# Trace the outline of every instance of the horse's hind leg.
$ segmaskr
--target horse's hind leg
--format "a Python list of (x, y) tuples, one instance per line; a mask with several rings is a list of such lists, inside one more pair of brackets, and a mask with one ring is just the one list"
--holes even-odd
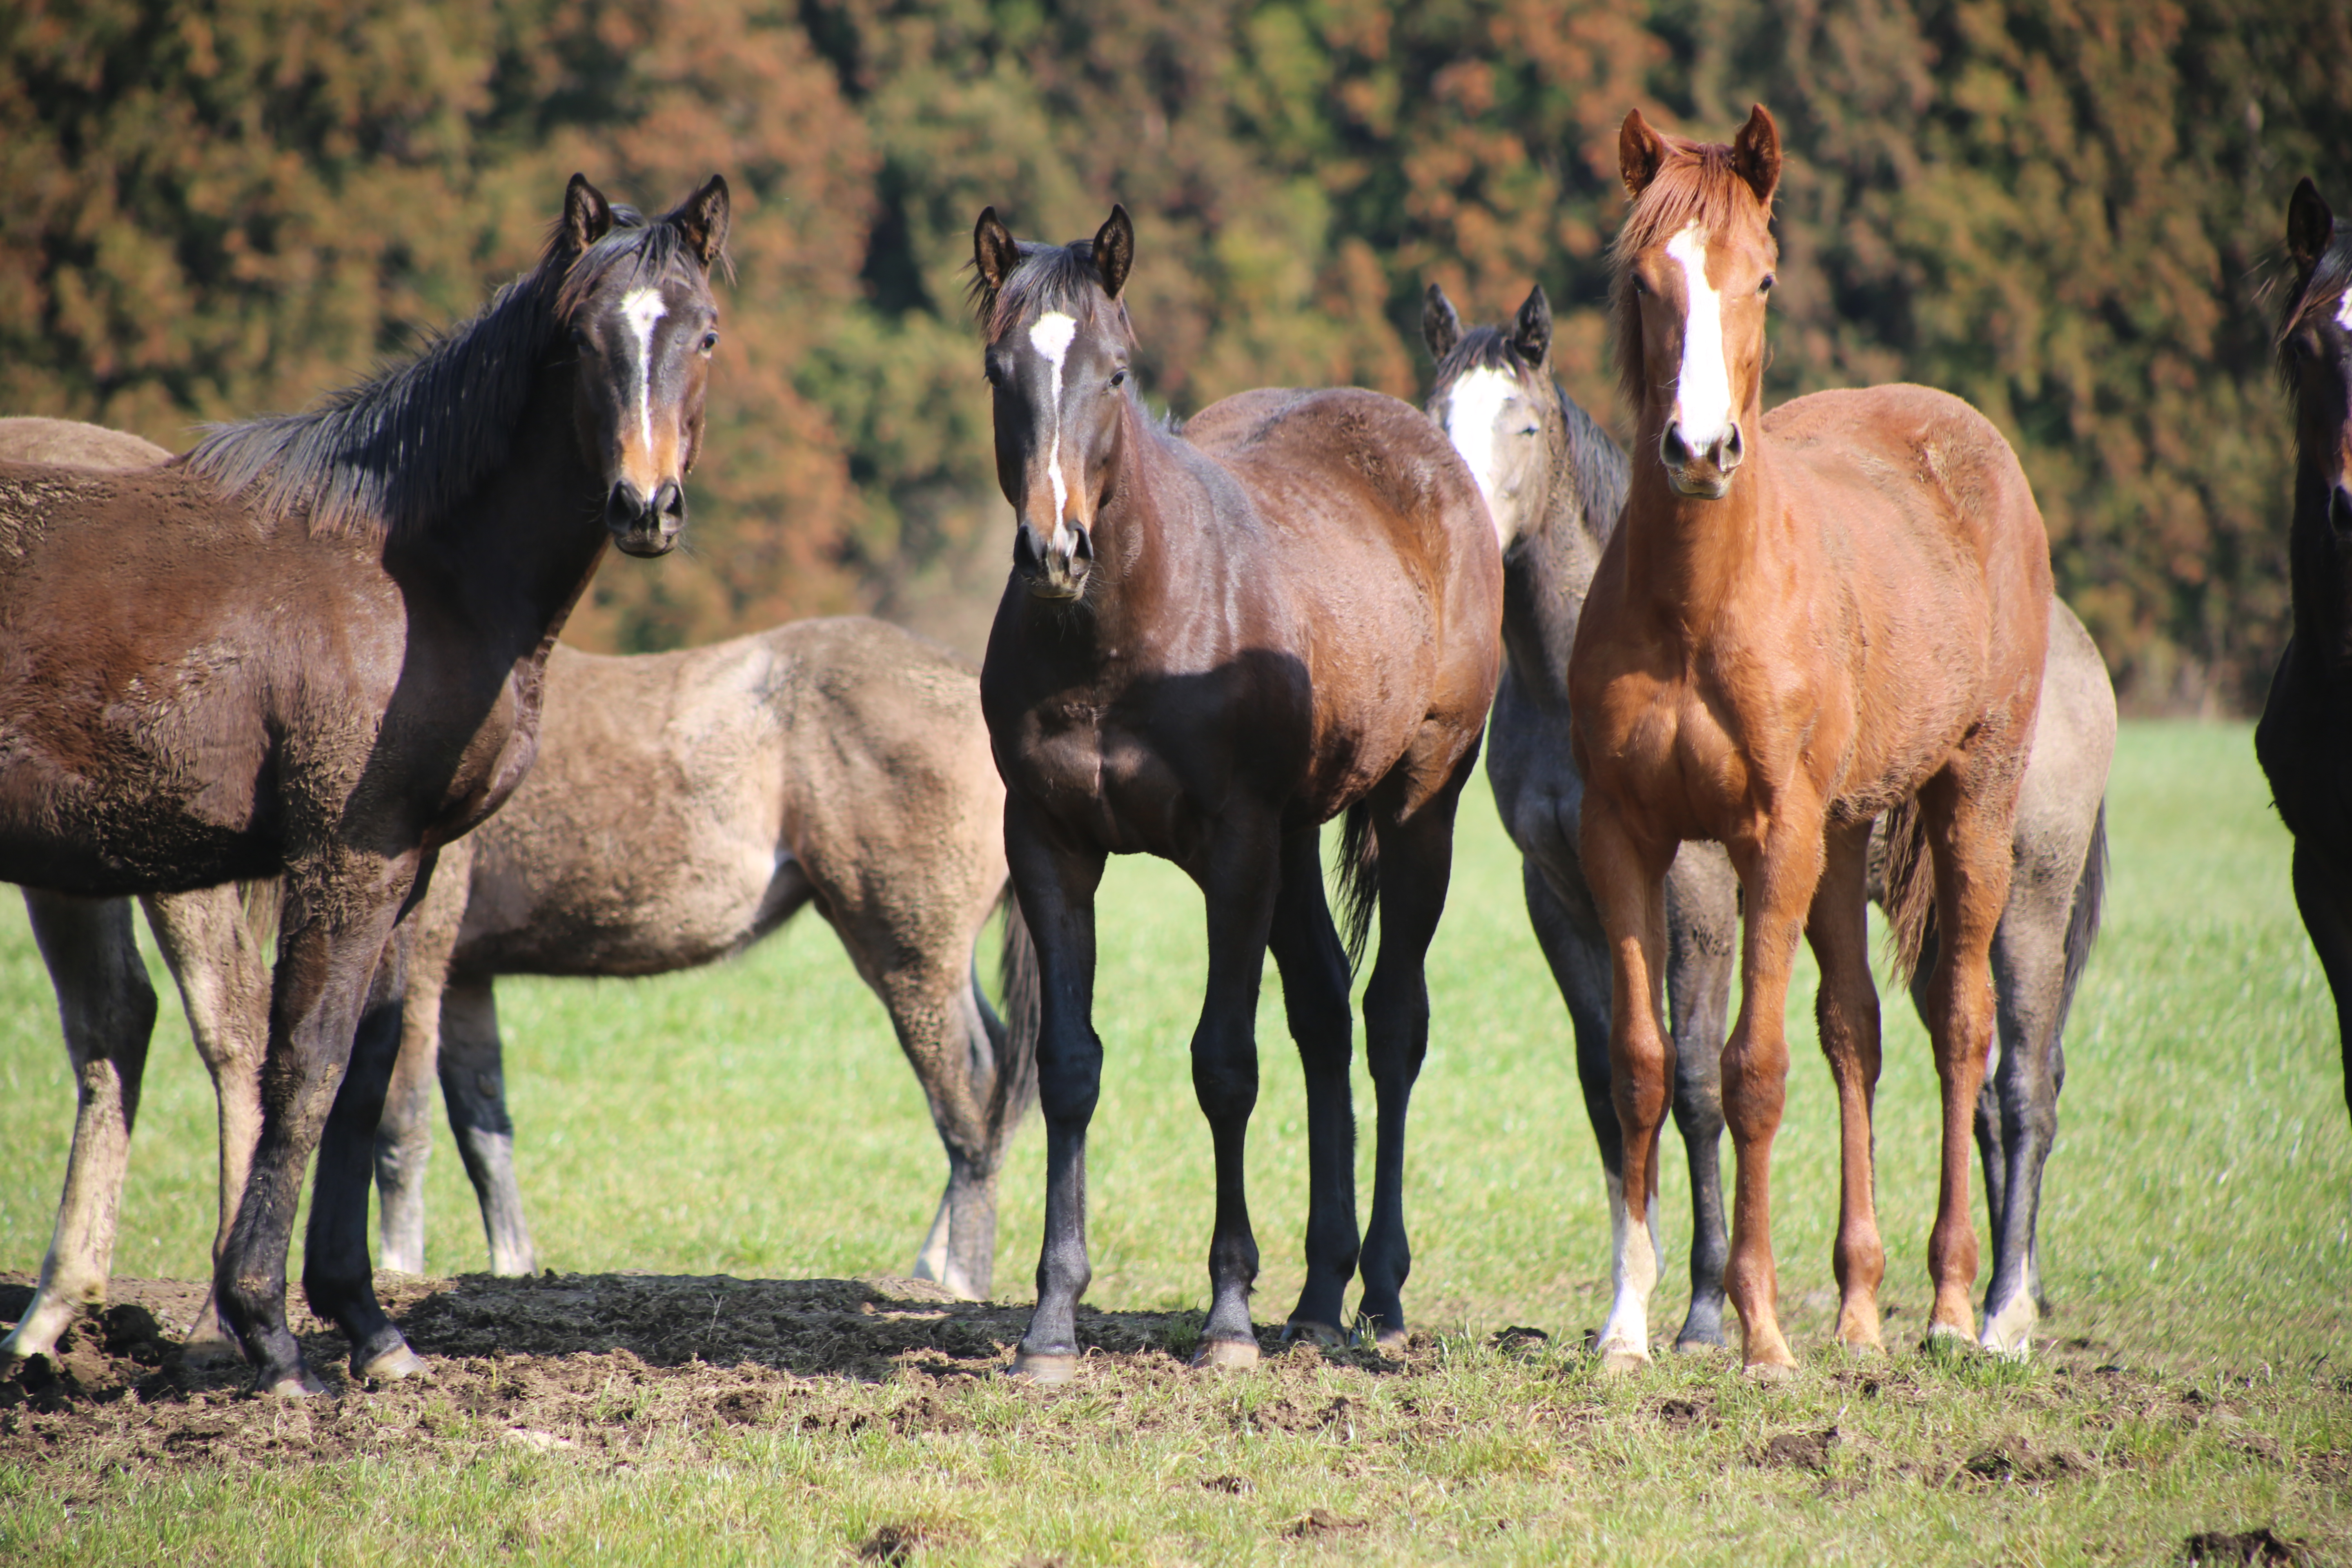
[(1342, 1331), (1344, 1290), (1356, 1271), (1360, 1244), (1355, 1208), (1353, 1110), (1349, 1070), (1353, 1034), (1348, 962), (1325, 900), (1318, 833), (1306, 829), (1285, 837), (1281, 851), (1281, 884), (1272, 921), (1270, 946), (1281, 974), (1288, 1026), (1300, 1055), (1307, 1099), (1310, 1199), (1305, 1247), (1307, 1276), (1286, 1331), (1336, 1342)]
[[(1921, 789), (1919, 802), (1936, 873), (1936, 921), (1942, 940), (1927, 990), (1927, 1018), (1942, 1093), (1942, 1131), (1938, 1208), (1927, 1251), (1936, 1295), (1928, 1336), (1976, 1338), (1976, 1319), (1971, 1294), (1979, 1259), (1969, 1198), (1971, 1127), (1998, 1023), (1990, 967), (1990, 946), (2008, 898), (2012, 865), (2011, 827), (2015, 786), (1967, 788), (1949, 768)], [(2005, 1194), (2004, 1220), (2020, 1207), (2025, 1197), (2011, 1187)]]
[[(219, 1215), (212, 1256), (216, 1266), (241, 1200), (261, 1123), (261, 1068), (266, 1049), (270, 996), (270, 973), (241, 888), (232, 884), (182, 894), (151, 895), (142, 900), (156, 941), (178, 984), (194, 1042), (214, 1081), (218, 1112)], [(221, 1320), (217, 1301), (211, 1290), (187, 1337), (184, 1355), (198, 1364), (238, 1360), (236, 1343)], [(275, 905), (266, 892), (256, 896), (262, 910)]]
[(536, 1259), (513, 1163), (514, 1130), (504, 1098), (503, 1053), (492, 980), (485, 978), (446, 984), (440, 996), (437, 1071), (451, 1129), (480, 1209), (493, 1275), (518, 1276), (532, 1273)]
[(1373, 1200), (1362, 1254), (1360, 1317), (1380, 1344), (1402, 1345), (1407, 1331), (1400, 1291), (1410, 1272), (1410, 1252), (1403, 1215), (1402, 1184), (1406, 1131), (1411, 1095), (1426, 1052), (1430, 1016), (1424, 962), (1444, 909), (1449, 885), (1454, 811), (1473, 759), (1466, 757), (1448, 784), (1409, 817), (1401, 820), (1375, 809), (1380, 860), (1381, 945), (1363, 1000), (1368, 1064), (1378, 1100)]
[(0, 1367), (54, 1352), (57, 1340), (79, 1314), (103, 1306), (142, 1078), (157, 1005), (134, 941), (129, 900), (83, 899), (26, 889), (24, 893), (33, 931), (57, 993), (66, 1044), (77, 1078), (78, 1110), (67, 1175), (55, 1230), (33, 1299), (14, 1331), (0, 1345)]
[(1667, 956), (1666, 981), (1675, 1061), (1673, 1116), (1685, 1144), (1693, 1215), (1690, 1263), (1691, 1299), (1675, 1349), (1688, 1352), (1723, 1347), (1724, 1274), (1729, 1254), (1720, 1174), (1721, 1136), (1725, 1127), (1720, 1062), (1738, 939), (1738, 883), (1716, 846), (1697, 844), (1683, 847), (1666, 878)]
[(1884, 1250), (1874, 1215), (1872, 1114), (1881, 1060), (1880, 1016), (1868, 959), (1866, 869), (1870, 824), (1866, 821), (1828, 829), (1823, 869), (1808, 920), (1807, 935), (1822, 971), (1816, 1008), (1822, 1047), (1827, 1057), (1839, 1100), (1841, 1135), (1841, 1206), (1833, 1263), (1842, 1295), (1835, 1338), (1849, 1349), (1882, 1349), (1877, 1293), (1884, 1273)]
[[(440, 850), (428, 891), (408, 916), (409, 950), (400, 1047), (374, 1139), (374, 1173), (378, 1197), (382, 1268), (412, 1275), (425, 1273), (425, 1179), (432, 1151), (432, 1102), (440, 1070), (444, 991), (469, 889), (473, 840), (464, 837)], [(496, 1269), (497, 1246), (493, 1245), (494, 1272), (529, 1272), (528, 1248), (520, 1269)]]
[(2058, 1037), (2065, 966), (2064, 941), (2071, 907), (2072, 885), (2060, 881), (2054, 900), (2044, 885), (2021, 886), (2000, 921), (1991, 952), (1992, 973), (1997, 991), (1999, 1064), (1978, 1100), (1979, 1144), (1985, 1159), (1994, 1256), (1992, 1278), (1986, 1295), (1980, 1342), (1988, 1349), (2021, 1356), (2028, 1352), (2038, 1312), (2034, 1258), (2042, 1173), (2056, 1132)]

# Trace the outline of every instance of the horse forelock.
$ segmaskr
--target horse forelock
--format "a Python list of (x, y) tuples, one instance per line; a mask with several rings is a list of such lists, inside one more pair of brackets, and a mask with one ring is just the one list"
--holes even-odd
[(1478, 370), (1493, 370), (1508, 374), (1534, 391), (1540, 392), (1543, 379), (1538, 367), (1529, 363), (1519, 351), (1507, 330), (1490, 325), (1467, 328), (1459, 341), (1437, 366), (1432, 395), (1433, 402), (1462, 377)]
[(2273, 344), (2278, 373), (2290, 394), (2300, 390), (2292, 342), (2305, 327), (2324, 319), (2332, 319), (2352, 331), (2352, 224), (2336, 222), (2328, 247), (2315, 261), (2308, 277), (2301, 280), (2300, 287), (2289, 291), (2280, 316)]
[(1768, 249), (1772, 248), (1769, 209), (1734, 166), (1734, 147), (1663, 134), (1668, 156), (1627, 214), (1611, 250), (1612, 297), (1621, 392), (1637, 416), (1647, 394), (1639, 307), (1632, 268), (1636, 257), (1694, 226), (1711, 238), (1751, 225)]
[(575, 257), (554, 231), (533, 268), (502, 287), (475, 318), (433, 332), (417, 353), (296, 414), (263, 416), (214, 426), (184, 459), (191, 471), (274, 522), (303, 515), (312, 536), (383, 540), (423, 531), (508, 464), (517, 426), (539, 377), (576, 311), (608, 282), (640, 283), (678, 276), (701, 279), (677, 227), (616, 205), (613, 229)]
[(1066, 246), (1018, 241), (1021, 261), (1001, 285), (992, 289), (976, 269), (969, 290), (975, 312), (991, 344), (1038, 316), (1056, 310), (1071, 316), (1078, 331), (1114, 331), (1130, 342), (1133, 335), (1124, 303), (1109, 299), (1094, 261), (1090, 241), (1076, 241)]

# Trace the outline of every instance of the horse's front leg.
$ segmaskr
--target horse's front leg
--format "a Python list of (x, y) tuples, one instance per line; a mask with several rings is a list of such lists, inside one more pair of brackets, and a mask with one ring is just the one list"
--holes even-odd
[(1816, 1013), (1822, 1048), (1829, 1062), (1839, 1101), (1841, 1135), (1841, 1208), (1832, 1263), (1843, 1298), (1834, 1337), (1850, 1349), (1882, 1350), (1877, 1291), (1884, 1274), (1884, 1249), (1874, 1214), (1873, 1110), (1881, 1061), (1880, 1014), (1868, 956), (1866, 873), (1870, 823), (1831, 827), (1825, 836), (1824, 864), (1809, 917), (1806, 934), (1822, 970)]
[(1666, 991), (1670, 1007), (1675, 1064), (1674, 1118), (1684, 1141), (1691, 1189), (1693, 1225), (1689, 1268), (1691, 1289), (1689, 1307), (1674, 1348), (1685, 1352), (1723, 1348), (1724, 1272), (1729, 1255), (1720, 1173), (1721, 1135), (1725, 1127), (1720, 1062), (1738, 939), (1738, 883), (1717, 846), (1697, 843), (1679, 851), (1665, 880), (1668, 944)]
[(1637, 838), (1613, 802), (1596, 791), (1586, 795), (1580, 823), (1580, 856), (1609, 942), (1612, 959), (1610, 1083), (1621, 1141), (1622, 1173), (1611, 1188), (1613, 1300), (1598, 1347), (1604, 1370), (1633, 1371), (1650, 1361), (1647, 1308), (1660, 1271), (1651, 1210), (1658, 1190), (1658, 1153), (1671, 1075), (1670, 1047), (1661, 1025), (1663, 963), (1666, 953), (1664, 877), (1676, 846), (1649, 844)]
[(1769, 1173), (1771, 1147), (1783, 1116), (1788, 1067), (1785, 1014), (1790, 968), (1824, 865), (1823, 815), (1819, 802), (1799, 798), (1790, 787), (1775, 802), (1764, 842), (1727, 845), (1745, 892), (1741, 1004), (1721, 1060), (1726, 1121), (1732, 1134), (1736, 1163), (1732, 1241), (1726, 1273), (1727, 1292), (1743, 1325), (1743, 1364), (1751, 1374), (1769, 1379), (1785, 1375), (1796, 1366), (1777, 1319), (1777, 1269), (1770, 1239)]
[(1281, 879), (1268, 942), (1281, 974), (1287, 1024), (1301, 1058), (1307, 1101), (1310, 1201), (1305, 1245), (1306, 1280), (1285, 1332), (1336, 1343), (1342, 1336), (1344, 1290), (1355, 1275), (1360, 1244), (1355, 1209), (1355, 1134), (1349, 1072), (1353, 1027), (1349, 963), (1326, 902), (1317, 831), (1288, 834), (1281, 842)]
[[(193, 1038), (215, 1087), (218, 1126), (218, 1223), (211, 1257), (217, 1267), (241, 1201), (261, 1122), (261, 1076), (268, 1029), (271, 974), (241, 886), (231, 884), (181, 894), (150, 895), (143, 900), (151, 928), (178, 984)], [(235, 1361), (239, 1354), (211, 1291), (185, 1341), (183, 1355), (198, 1365)], [(275, 910), (275, 898), (259, 894), (259, 908)]]
[(79, 1314), (103, 1307), (133, 1125), (157, 1002), (137, 951), (128, 900), (87, 899), (26, 889), (25, 899), (36, 939), (58, 997), (65, 1040), (77, 1081), (78, 1109), (67, 1176), (51, 1245), (45, 1258), (33, 1300), (15, 1330), (0, 1344), (0, 1368), (54, 1352), (57, 1340)]
[[(397, 996), (375, 985), (377, 970), (420, 857), (413, 855), (343, 865), (289, 867), (272, 994), (268, 1050), (264, 1063), (261, 1130), (238, 1215), (215, 1268), (215, 1300), (256, 1373), (256, 1389), (289, 1397), (324, 1392), (289, 1331), (286, 1314), (286, 1266), (303, 1173), (357, 1056), (362, 1057), (351, 1121), (364, 1109), (367, 1125), (347, 1129), (331, 1177), (324, 1161), (318, 1196), (306, 1259), (306, 1289), (316, 1309), (338, 1313), (363, 1374), (401, 1371), (406, 1351), (375, 1303), (364, 1250), (365, 1180), (374, 1126), (398, 1039)], [(348, 1237), (352, 1190), (358, 1197), (357, 1247)], [(356, 1048), (365, 1014), (365, 1055)]]
[(1066, 841), (1044, 814), (1008, 791), (1005, 807), (1006, 852), (1016, 891), (1037, 950), (1041, 1002), (1036, 1092), (1047, 1131), (1045, 1213), (1037, 1278), (1038, 1300), (1011, 1370), (1042, 1383), (1065, 1383), (1074, 1376), (1079, 1350), (1075, 1329), (1075, 1305), (1091, 1279), (1086, 1236), (1085, 1157), (1087, 1131), (1098, 1097), (1102, 1048), (1091, 1022), (1095, 959), (1094, 900), (1106, 857), (1100, 849)]
[[(432, 1105), (434, 1088), (443, 1073), (443, 1005), (449, 963), (461, 925), (470, 882), (472, 839), (464, 837), (439, 851), (431, 886), (404, 922), (409, 929), (400, 1044), (374, 1137), (374, 1175), (378, 1196), (382, 1265), (386, 1270), (421, 1275), (425, 1272), (425, 1179), (432, 1151)], [(497, 1268), (494, 1249), (493, 1273), (529, 1272), (528, 1258), (520, 1269)]]

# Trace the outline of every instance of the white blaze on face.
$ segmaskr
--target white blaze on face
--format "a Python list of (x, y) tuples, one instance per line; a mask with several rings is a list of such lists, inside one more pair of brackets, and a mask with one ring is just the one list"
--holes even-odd
[(1500, 425), (1517, 391), (1517, 379), (1503, 370), (1481, 366), (1458, 378), (1453, 386), (1445, 408), (1444, 426), (1485, 497), (1500, 543), (1507, 548), (1516, 533), (1517, 522), (1516, 505), (1506, 517), (1506, 503), (1500, 493)]
[(624, 296), (621, 313), (635, 333), (637, 359), (637, 412), (647, 460), (652, 460), (653, 446), (650, 415), (650, 380), (652, 366), (652, 341), (655, 323), (667, 312), (661, 292), (655, 289), (638, 289)]
[(2339, 303), (2336, 318), (2338, 324), (2352, 331), (2352, 288), (2347, 288)]
[(1052, 426), (1048, 462), (1055, 505), (1052, 542), (1055, 550), (1066, 553), (1075, 548), (1076, 539), (1065, 522), (1069, 490), (1059, 460), (1063, 364), (1077, 326), (1073, 317), (1055, 310), (1043, 314), (1029, 331), (1030, 342), (1050, 367)]
[(1706, 279), (1707, 247), (1701, 226), (1695, 221), (1665, 246), (1666, 255), (1680, 264), (1685, 275), (1687, 301), (1681, 366), (1675, 393), (1675, 416), (1686, 446), (1695, 452), (1705, 452), (1727, 433), (1733, 417), (1732, 397), (1723, 340), (1721, 297)]

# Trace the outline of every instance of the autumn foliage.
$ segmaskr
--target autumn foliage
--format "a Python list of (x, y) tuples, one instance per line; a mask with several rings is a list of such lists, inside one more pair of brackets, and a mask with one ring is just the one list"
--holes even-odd
[(1351, 382), (1419, 395), (1418, 290), (1438, 279), (1477, 317), (1499, 317), (1539, 279), (1559, 311), (1559, 368), (1572, 395), (1619, 426), (1601, 316), (1606, 245), (1620, 214), (1613, 127), (1633, 104), (1660, 123), (1719, 138), (1759, 100), (1778, 114), (1787, 146), (1770, 395), (1902, 376), (1949, 388), (1982, 406), (2017, 443), (2049, 519), (2059, 580), (2140, 706), (2251, 706), (2285, 631), (2286, 418), (2270, 375), (2264, 287), (2294, 179), (2312, 172), (2340, 207), (2352, 201), (2352, 12), (2336, 0), (1777, 0), (1232, 3), (811, 0), (767, 10), (709, 0), (528, 0), (490, 7), (443, 0), (19, 0), (0, 10), (0, 347), (7, 410), (89, 417), (183, 447), (197, 422), (305, 403), (477, 304), (532, 254), (575, 167), (620, 199), (665, 205), (716, 170), (734, 185), (736, 265), (689, 557), (607, 567), (572, 636), (600, 647), (668, 647), (814, 611), (877, 607), (973, 643), (1008, 545), (961, 280), (972, 216), (992, 202), (1024, 236), (1089, 233), (1115, 196), (1137, 214), (1139, 261), (1129, 290), (1148, 395), (1181, 412), (1255, 384)]

